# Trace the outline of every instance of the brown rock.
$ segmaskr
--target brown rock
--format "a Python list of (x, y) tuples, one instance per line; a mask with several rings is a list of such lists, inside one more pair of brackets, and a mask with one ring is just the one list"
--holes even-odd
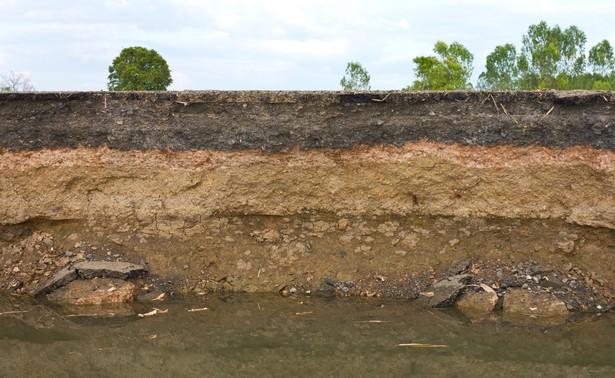
[(503, 310), (507, 313), (512, 313), (532, 315), (564, 315), (569, 313), (565, 303), (551, 293), (543, 292), (535, 293), (522, 289), (511, 289), (504, 297)]
[(456, 306), (464, 312), (479, 315), (488, 315), (493, 311), (498, 300), (498, 296), (494, 291), (488, 292), (482, 291), (484, 292), (474, 292), (464, 296), (457, 301)]
[(135, 288), (134, 284), (120, 279), (102, 278), (96, 278), (91, 280), (74, 280), (63, 287), (58, 289), (47, 297), (54, 302), (76, 305), (101, 305), (130, 302), (134, 300)]

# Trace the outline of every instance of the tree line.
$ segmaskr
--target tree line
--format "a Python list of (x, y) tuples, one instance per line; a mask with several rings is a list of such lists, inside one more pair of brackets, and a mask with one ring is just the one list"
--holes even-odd
[[(584, 32), (574, 25), (562, 30), (558, 25), (550, 27), (544, 20), (537, 24), (529, 26), (527, 33), (523, 35), (520, 49), (510, 43), (498, 46), (486, 57), (485, 70), (479, 75), (476, 88), (487, 90), (581, 89), (592, 90), (613, 90), (615, 86), (615, 58), (613, 48), (607, 39), (603, 40), (585, 52), (587, 38)], [(475, 88), (470, 81), (473, 71), (474, 55), (459, 42), (447, 43), (438, 40), (433, 47), (434, 55), (414, 57), (413, 61), (416, 80), (403, 90), (466, 90)], [(172, 82), (171, 72), (167, 63), (157, 51), (138, 46), (123, 49), (110, 65), (107, 86), (109, 90), (165, 90)], [(343, 90), (351, 91), (370, 90), (370, 76), (360, 62), (349, 62), (340, 84)], [(0, 91), (31, 91), (35, 89), (25, 74), (12, 72), (11, 75), (0, 75)]]
[[(613, 48), (607, 39), (590, 48), (588, 55), (585, 50), (587, 39), (585, 33), (574, 25), (562, 30), (558, 25), (550, 27), (544, 20), (537, 24), (529, 26), (527, 33), (522, 38), (522, 44), (519, 49), (514, 45), (509, 43), (497, 46), (486, 58), (485, 70), (479, 75), (476, 88), (483, 90), (520, 90), (551, 89), (570, 90), (575, 89), (598, 90), (613, 90), (615, 86), (615, 58)], [(470, 81), (473, 71), (473, 54), (459, 42), (449, 44), (438, 40), (433, 47), (434, 55), (417, 57), (413, 59), (416, 80), (403, 90), (464, 90), (475, 89)], [(358, 62), (350, 62), (340, 83), (343, 90), (364, 90), (370, 88), (370, 77), (365, 68)]]

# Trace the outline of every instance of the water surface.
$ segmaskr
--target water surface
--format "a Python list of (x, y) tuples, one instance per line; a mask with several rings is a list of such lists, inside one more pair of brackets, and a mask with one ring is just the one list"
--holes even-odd
[[(22, 377), (72, 377), (95, 376), (111, 377), (276, 376), (350, 376), (354, 377), (407, 376), (535, 376), (539, 377), (564, 376), (615, 376), (615, 316), (604, 315), (598, 319), (588, 318), (575, 323), (545, 324), (532, 321), (518, 325), (499, 319), (473, 321), (454, 312), (422, 309), (406, 302), (373, 299), (331, 300), (307, 297), (285, 298), (275, 295), (234, 295), (222, 298), (211, 296), (171, 299), (137, 307), (135, 312), (144, 314), (156, 308), (161, 311), (155, 315), (140, 317), (136, 315), (112, 318), (76, 317), (61, 309), (36, 306), (24, 313), (12, 314), (4, 310), (0, 316), (0, 367), (3, 376)], [(411, 343), (424, 347), (398, 346)], [(19, 305), (12, 304), (13, 311), (19, 311)]]

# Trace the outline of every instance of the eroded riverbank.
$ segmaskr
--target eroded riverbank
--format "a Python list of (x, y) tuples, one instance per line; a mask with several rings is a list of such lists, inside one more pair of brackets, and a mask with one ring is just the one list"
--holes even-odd
[(167, 292), (253, 292), (306, 293), (329, 296), (382, 296), (433, 301), (441, 287), (455, 287), (447, 306), (475, 292), (484, 293), (495, 312), (505, 309), (507, 296), (523, 301), (519, 293), (570, 312), (604, 312), (612, 308), (615, 277), (615, 164), (611, 92), (464, 92), (442, 93), (183, 92), (154, 93), (1, 94), (0, 99), (0, 129), (6, 137), (0, 146), (0, 209), (1, 287), (4, 292), (32, 295), (62, 270), (84, 261), (125, 261), (146, 267), (149, 275), (136, 281), (135, 298)]

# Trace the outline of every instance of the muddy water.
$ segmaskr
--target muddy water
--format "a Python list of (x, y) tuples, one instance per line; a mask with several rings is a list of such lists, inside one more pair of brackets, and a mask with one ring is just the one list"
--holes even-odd
[[(406, 376), (412, 374), (426, 376), (613, 376), (615, 372), (615, 316), (608, 314), (571, 323), (550, 324), (533, 320), (514, 324), (501, 319), (472, 321), (456, 313), (421, 309), (407, 303), (374, 299), (330, 300), (306, 297), (285, 298), (275, 295), (257, 295), (251, 294), (222, 298), (211, 296), (160, 301), (123, 310), (134, 310), (136, 315), (108, 318), (77, 316), (71, 311), (34, 304), (20, 304), (3, 298), (0, 320), (0, 367), (3, 376), (98, 376), (111, 377), (140, 376), (173, 377), (196, 376)], [(139, 317), (155, 307), (161, 311), (155, 315)], [(399, 346), (410, 343), (422, 344), (417, 346)]]

